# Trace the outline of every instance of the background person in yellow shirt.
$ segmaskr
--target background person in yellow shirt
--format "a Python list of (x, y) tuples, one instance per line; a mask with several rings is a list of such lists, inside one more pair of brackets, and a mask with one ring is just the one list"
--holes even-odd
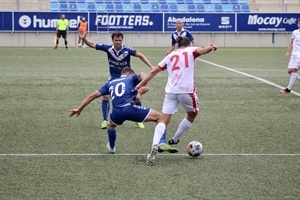
[[(80, 32), (84, 33), (85, 37), (87, 33), (88, 22), (86, 21), (86, 17), (84, 16), (82, 16), (80, 21), (78, 25), (78, 32)], [(83, 40), (79, 37), (78, 38), (78, 46), (76, 47), (80, 48), (81, 47), (85, 47)]]
[(65, 14), (62, 14), (60, 19), (58, 20), (57, 25), (56, 32), (57, 30), (56, 35), (56, 47), (55, 45), (54, 49), (57, 49), (57, 46), (59, 42), (60, 37), (63, 37), (65, 42), (65, 48), (68, 49), (67, 42), (67, 35), (69, 32), (68, 20), (66, 19), (65, 18)]

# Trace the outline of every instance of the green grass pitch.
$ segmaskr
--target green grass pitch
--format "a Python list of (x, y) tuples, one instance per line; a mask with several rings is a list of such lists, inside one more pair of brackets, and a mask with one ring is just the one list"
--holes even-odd
[[(158, 155), (154, 166), (147, 166), (145, 162), (152, 142), (154, 123), (145, 123), (146, 128), (141, 130), (132, 122), (126, 122), (118, 128), (116, 155), (108, 155), (106, 148), (107, 138), (106, 131), (99, 129), (102, 119), (99, 99), (90, 104), (78, 117), (68, 118), (68, 110), (77, 107), (86, 96), (100, 87), (108, 78), (108, 68), (105, 53), (87, 48), (70, 48), (66, 51), (61, 45), (56, 51), (52, 48), (28, 47), (0, 47), (0, 200), (31, 199), (87, 199), (116, 200), (187, 200), (205, 199), (218, 200), (249, 199), (299, 199), (300, 193), (300, 96), (300, 85), (297, 81), (293, 88), (295, 94), (280, 95), (276, 86), (262, 82), (259, 78), (283, 87), (288, 84), (289, 76), (286, 71), (288, 60), (284, 59), (286, 48), (219, 48), (217, 52), (206, 55), (199, 58), (212, 63), (197, 61), (196, 80), (201, 110), (192, 127), (182, 138), (178, 146), (179, 152), (176, 156), (165, 153)], [(143, 105), (161, 111), (167, 72), (162, 72), (149, 83), (150, 91), (142, 97)], [(135, 48), (146, 56), (153, 64), (157, 64), (164, 56), (168, 48)], [(199, 140), (204, 146), (204, 154), (195, 160), (186, 155), (186, 145), (192, 140)], [(168, 139), (172, 136), (185, 115), (181, 107), (173, 117), (168, 129)], [(137, 72), (148, 72), (149, 68), (136, 58), (132, 58), (132, 67)], [(239, 73), (251, 74), (254, 78)]]

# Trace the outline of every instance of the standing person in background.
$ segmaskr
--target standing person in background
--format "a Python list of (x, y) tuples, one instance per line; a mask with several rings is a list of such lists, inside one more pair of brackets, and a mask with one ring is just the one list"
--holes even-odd
[[(144, 55), (134, 49), (123, 44), (123, 34), (119, 31), (112, 33), (111, 38), (113, 44), (97, 44), (87, 39), (85, 34), (79, 30), (79, 36), (86, 45), (97, 50), (103, 51), (107, 53), (109, 71), (110, 75), (107, 81), (110, 81), (119, 78), (121, 75), (121, 70), (126, 67), (131, 68), (130, 60), (131, 56), (137, 57), (151, 69), (154, 67)], [(103, 99), (101, 104), (102, 108), (103, 120), (101, 126), (102, 129), (106, 129), (108, 125), (108, 115), (110, 108), (109, 95), (103, 95)], [(137, 125), (140, 128), (145, 128), (142, 122), (138, 122)], [(135, 103), (139, 106), (141, 106), (141, 102), (139, 101)]]
[(167, 55), (172, 52), (175, 48), (175, 44), (177, 43), (177, 39), (179, 36), (184, 37), (188, 37), (192, 44), (192, 46), (196, 46), (196, 44), (193, 35), (187, 30), (183, 28), (183, 24), (182, 19), (177, 19), (176, 22), (176, 30), (172, 33), (171, 38), (171, 45), (169, 51), (166, 53)]
[(297, 26), (298, 24), (298, 29), (294, 30), (292, 33), (291, 40), (288, 47), (287, 51), (285, 55), (285, 58), (289, 58), (288, 57), (291, 51), (292, 51), (290, 58), (290, 60), (288, 66), (288, 72), (290, 75), (290, 80), (288, 86), (284, 89), (280, 90), (279, 93), (283, 94), (290, 93), (291, 90), (293, 85), (296, 80), (300, 81), (300, 77), (297, 73), (300, 67), (300, 17), (298, 20)]
[(65, 42), (65, 48), (68, 49), (67, 40), (67, 36), (69, 32), (69, 26), (68, 21), (69, 20), (65, 19), (65, 14), (62, 14), (60, 19), (58, 20), (56, 30), (57, 31), (56, 34), (57, 35), (56, 40), (56, 47), (55, 45), (54, 49), (58, 49), (57, 48), (59, 41), (60, 37), (63, 37)]
[(191, 47), (191, 43), (188, 37), (178, 37), (178, 49), (167, 55), (162, 61), (158, 63), (158, 66), (150, 71), (136, 87), (137, 91), (141, 88), (160, 72), (164, 70), (168, 70), (168, 81), (165, 90), (165, 95), (162, 110), (162, 120), (155, 128), (151, 150), (147, 158), (147, 163), (151, 163), (153, 164), (157, 151), (159, 151), (159, 143), (173, 115), (178, 109), (180, 103), (185, 110), (187, 115), (180, 123), (177, 130), (172, 139), (168, 141), (169, 145), (173, 145), (178, 144), (180, 138), (184, 133), (190, 129), (199, 111), (199, 101), (196, 92), (197, 91), (195, 83), (195, 69), (197, 57), (204, 55), (217, 50), (217, 48), (214, 44), (204, 47)]
[[(81, 31), (86, 36), (87, 31), (88, 23), (86, 20), (86, 17), (84, 16), (82, 16), (80, 21), (78, 25), (78, 32)], [(80, 37), (78, 37), (78, 46), (77, 46), (78, 48), (82, 47), (86, 47), (84, 45), (84, 43)]]

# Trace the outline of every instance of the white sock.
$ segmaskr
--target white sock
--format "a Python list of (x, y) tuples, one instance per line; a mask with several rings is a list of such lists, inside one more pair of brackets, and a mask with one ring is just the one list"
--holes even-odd
[(300, 81), (300, 77), (297, 73), (296, 80)]
[(295, 73), (291, 73), (290, 82), (289, 80), (289, 85), (287, 87), (290, 91), (292, 87), (293, 86), (296, 79), (297, 79), (297, 75), (299, 74)]
[(157, 144), (158, 145), (165, 131), (166, 127), (167, 126), (163, 123), (158, 123), (155, 128), (153, 139), (153, 141), (152, 146)]
[(190, 122), (185, 118), (184, 118), (179, 125), (177, 130), (173, 138), (173, 139), (176, 143), (180, 137), (192, 126), (192, 123)]

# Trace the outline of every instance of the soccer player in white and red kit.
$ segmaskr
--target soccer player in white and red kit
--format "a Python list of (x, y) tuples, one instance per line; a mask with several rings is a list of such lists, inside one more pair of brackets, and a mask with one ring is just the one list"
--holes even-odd
[(288, 66), (288, 72), (290, 75), (290, 80), (288, 85), (287, 88), (284, 89), (279, 91), (279, 93), (284, 94), (288, 93), (290, 92), (295, 81), (296, 80), (300, 81), (300, 77), (297, 73), (300, 67), (300, 17), (298, 20), (297, 26), (298, 24), (298, 29), (294, 30), (292, 33), (291, 40), (288, 47), (287, 51), (285, 55), (286, 59), (288, 57), (292, 49), (291, 57), (290, 55), (290, 60)]
[(173, 138), (168, 141), (169, 145), (177, 144), (180, 138), (191, 126), (199, 110), (199, 101), (196, 93), (195, 78), (195, 70), (196, 58), (212, 51), (216, 51), (217, 47), (213, 44), (205, 47), (191, 47), (191, 42), (188, 37), (178, 37), (177, 41), (178, 43), (178, 49), (170, 53), (158, 64), (158, 66), (151, 70), (146, 76), (136, 87), (138, 90), (149, 81), (158, 73), (165, 70), (168, 70), (168, 81), (165, 90), (165, 96), (162, 109), (162, 121), (158, 123), (155, 129), (151, 151), (147, 158), (147, 163), (153, 163), (159, 147), (159, 142), (165, 131), (167, 125), (168, 125), (173, 114), (178, 110), (179, 104), (181, 104), (186, 111), (187, 115), (181, 122)]

